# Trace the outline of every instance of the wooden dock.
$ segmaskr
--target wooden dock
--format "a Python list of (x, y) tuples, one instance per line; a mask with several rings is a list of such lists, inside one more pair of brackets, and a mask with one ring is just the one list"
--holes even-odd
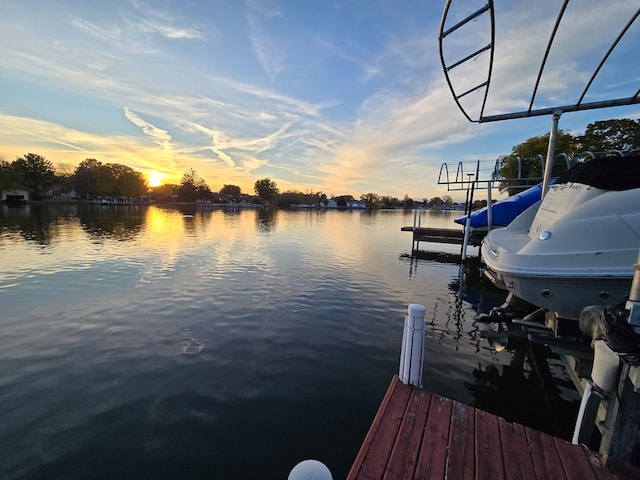
[(393, 378), (376, 416), (348, 475), (348, 480), (399, 479), (506, 480), (518, 479), (625, 480), (639, 477), (629, 473), (614, 472), (604, 466), (599, 455), (583, 447), (521, 425), (510, 423), (501, 418), (400, 382), (397, 375)]
[[(401, 227), (401, 231), (413, 232), (413, 241), (418, 242), (423, 241), (437, 243), (445, 243), (462, 245), (464, 238), (464, 231), (462, 227), (457, 229), (436, 228), (420, 227), (407, 226)], [(480, 246), (483, 239), (487, 231), (471, 230), (469, 240), (469, 245), (474, 246)]]

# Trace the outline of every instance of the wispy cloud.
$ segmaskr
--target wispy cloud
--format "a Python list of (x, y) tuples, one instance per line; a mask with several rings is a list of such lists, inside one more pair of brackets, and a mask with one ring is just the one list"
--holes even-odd
[(141, 128), (145, 135), (151, 139), (153, 143), (159, 146), (165, 153), (170, 155), (173, 152), (172, 139), (168, 132), (157, 127), (142, 119), (127, 107), (125, 107), (124, 110), (125, 117), (135, 125), (140, 128)]

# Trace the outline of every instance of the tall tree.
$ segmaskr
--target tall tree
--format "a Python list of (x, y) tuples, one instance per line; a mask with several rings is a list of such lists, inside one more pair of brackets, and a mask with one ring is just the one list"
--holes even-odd
[(222, 195), (231, 195), (236, 196), (241, 194), (241, 189), (239, 186), (233, 185), (229, 185), (225, 184), (219, 192)]
[(379, 195), (375, 193), (369, 192), (361, 195), (360, 200), (362, 202), (370, 209), (376, 209), (380, 208), (380, 200)]
[(14, 164), (21, 177), (21, 182), (32, 194), (34, 199), (43, 199), (48, 190), (55, 182), (55, 171), (52, 163), (44, 157), (38, 154), (32, 153), (28, 153), (22, 157), (15, 160)]
[(193, 202), (199, 198), (210, 198), (211, 194), (211, 191), (206, 182), (203, 178), (199, 176), (195, 170), (191, 168), (184, 173), (180, 184), (177, 190), (177, 194), (180, 201)]
[(22, 182), (22, 178), (20, 173), (16, 167), (13, 162), (9, 162), (3, 159), (0, 159), (0, 190), (11, 190), (16, 188), (23, 187)]
[(81, 197), (94, 196), (98, 194), (97, 189), (95, 173), (96, 169), (102, 165), (102, 163), (95, 159), (89, 158), (82, 161), (75, 170), (73, 180), (76, 191)]
[(267, 177), (262, 179), (257, 180), (254, 185), (254, 190), (256, 194), (268, 204), (274, 200), (278, 196), (279, 192), (276, 182)]
[[(501, 180), (501, 187), (507, 189), (510, 195), (520, 192), (525, 185), (533, 185), (540, 182), (544, 171), (543, 167), (549, 145), (549, 133), (545, 135), (529, 138), (522, 143), (513, 147), (511, 154), (499, 157), (499, 175)], [(555, 151), (559, 153), (567, 153), (572, 154), (576, 152), (577, 146), (573, 136), (558, 129), (556, 140)], [(554, 161), (554, 175), (562, 173), (566, 168), (566, 162)]]
[(120, 196), (135, 198), (148, 194), (148, 187), (147, 182), (143, 174), (125, 165), (119, 164), (106, 164), (110, 169), (114, 180), (115, 188), (115, 195)]
[(595, 153), (605, 152), (611, 150), (618, 150), (623, 151), (627, 150), (640, 149), (640, 120), (626, 119), (611, 119), (613, 120), (597, 121), (588, 125), (586, 129), (585, 134), (576, 138), (578, 144), (581, 151), (589, 151)]

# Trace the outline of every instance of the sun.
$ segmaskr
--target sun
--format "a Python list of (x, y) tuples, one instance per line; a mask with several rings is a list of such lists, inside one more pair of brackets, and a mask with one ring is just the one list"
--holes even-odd
[(163, 184), (163, 178), (166, 176), (163, 174), (158, 172), (152, 171), (147, 174), (148, 183), (150, 187), (157, 187)]

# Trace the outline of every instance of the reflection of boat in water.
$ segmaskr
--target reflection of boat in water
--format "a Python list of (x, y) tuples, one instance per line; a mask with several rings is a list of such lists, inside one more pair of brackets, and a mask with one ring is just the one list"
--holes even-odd
[(624, 301), (629, 292), (640, 245), (640, 156), (596, 159), (576, 165), (552, 185), (543, 200), (528, 208), (509, 225), (489, 232), (482, 245), (482, 256), (486, 266), (486, 274), (498, 286), (534, 305), (557, 313), (562, 318), (577, 319), (584, 306), (616, 304)]

